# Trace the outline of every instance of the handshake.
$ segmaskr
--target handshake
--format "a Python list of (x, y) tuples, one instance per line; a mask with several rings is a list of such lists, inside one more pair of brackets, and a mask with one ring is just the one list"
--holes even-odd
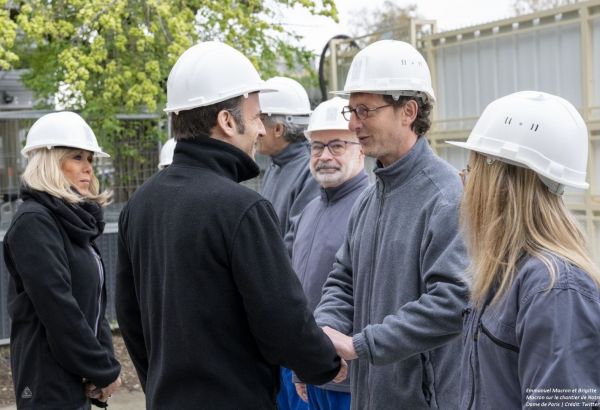
[[(333, 380), (334, 383), (339, 383), (346, 379), (348, 374), (348, 366), (346, 361), (355, 359), (358, 357), (353, 346), (352, 337), (346, 335), (328, 326), (324, 326), (323, 329), (324, 333), (329, 337), (335, 348), (337, 353), (341, 358), (341, 365), (340, 370)], [(308, 398), (306, 384), (302, 383), (295, 383), (296, 392), (303, 401), (308, 402)]]
[(352, 360), (358, 358), (353, 345), (352, 338), (334, 329), (324, 325), (323, 329), (324, 333), (329, 337), (335, 348), (337, 353), (341, 358), (341, 366), (337, 376), (333, 380), (333, 382), (338, 383), (346, 379), (347, 375), (348, 367), (346, 360)]

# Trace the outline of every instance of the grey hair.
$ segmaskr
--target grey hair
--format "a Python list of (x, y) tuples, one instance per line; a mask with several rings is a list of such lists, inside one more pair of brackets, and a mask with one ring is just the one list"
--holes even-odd
[(308, 124), (308, 120), (306, 124), (301, 124), (294, 122), (292, 116), (278, 115), (263, 116), (263, 121), (265, 125), (271, 127), (281, 123), (284, 127), (284, 132), (282, 136), (285, 141), (292, 143), (299, 142), (307, 140), (306, 139), (304, 132), (307, 128)]

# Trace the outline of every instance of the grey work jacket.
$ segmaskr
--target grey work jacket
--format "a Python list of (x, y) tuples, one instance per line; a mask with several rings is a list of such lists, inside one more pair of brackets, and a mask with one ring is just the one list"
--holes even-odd
[(548, 269), (541, 260), (529, 256), (522, 264), (509, 290), (498, 302), (476, 309), (470, 307), (465, 310), (463, 339), (464, 347), (460, 388), (461, 396), (461, 409), (469, 410), (506, 409), (521, 409), (560, 407), (594, 408), (600, 401), (600, 293), (590, 277), (584, 271), (556, 258), (557, 280), (550, 288), (550, 278)]
[(359, 358), (352, 363), (351, 379), (352, 410), (442, 409), (458, 409), (459, 393), (457, 389), (461, 351), (459, 335), (462, 329), (462, 312), (467, 305), (468, 287), (463, 275), (468, 262), (464, 245), (458, 227), (458, 209), (463, 188), (456, 170), (433, 153), (424, 138), (420, 138), (408, 153), (390, 166), (376, 169), (377, 184), (366, 189), (353, 208), (344, 242), (337, 254), (334, 266), (324, 286), (323, 296), (315, 312), (318, 325), (327, 325), (353, 337), (354, 346)]
[(319, 195), (319, 186), (312, 176), (309, 168), (310, 150), (307, 141), (289, 144), (282, 152), (271, 157), (272, 162), (267, 169), (263, 178), (261, 194), (272, 203), (279, 219), (281, 234), (284, 239), (287, 250), (291, 255), (292, 239), (291, 235), (286, 236), (304, 208), (310, 201)]
[[(292, 258), (292, 265), (300, 280), (310, 309), (314, 310), (321, 298), (323, 286), (335, 260), (335, 254), (341, 245), (343, 241), (351, 209), (357, 198), (369, 185), (367, 174), (363, 170), (357, 175), (336, 187), (328, 188), (321, 188), (321, 195), (309, 203), (302, 213), (294, 230), (294, 236)], [(349, 378), (340, 383), (331, 382), (320, 387), (327, 390), (350, 392), (350, 382)]]

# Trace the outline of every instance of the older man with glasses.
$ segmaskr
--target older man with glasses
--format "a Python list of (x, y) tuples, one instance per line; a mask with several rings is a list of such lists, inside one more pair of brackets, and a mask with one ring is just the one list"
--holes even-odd
[[(335, 262), (335, 254), (342, 244), (351, 208), (359, 196), (368, 187), (368, 178), (364, 170), (364, 155), (355, 134), (349, 130), (341, 112), (348, 100), (336, 97), (319, 105), (313, 112), (306, 134), (310, 142), (311, 153), (310, 162), (310, 172), (320, 186), (320, 196), (312, 200), (303, 210), (293, 228), (292, 264), (301, 282), (308, 301), (309, 309), (315, 309), (321, 297), (323, 285)], [(296, 391), (307, 402), (309, 410), (348, 410), (350, 405), (350, 381), (337, 384), (330, 383), (322, 386), (306, 385), (297, 380)]]
[(323, 296), (314, 314), (318, 324), (324, 326), (342, 357), (351, 361), (351, 379), (352, 409), (412, 409), (457, 409), (459, 393), (455, 383), (458, 378), (461, 349), (459, 335), (462, 328), (462, 312), (467, 302), (468, 288), (463, 276), (468, 261), (458, 226), (458, 210), (462, 189), (460, 179), (453, 168), (433, 153), (424, 136), (430, 125), (429, 115), (435, 100), (429, 70), (423, 56), (410, 45), (401, 41), (384, 40), (369, 45), (354, 56), (343, 93), (351, 96), (343, 112), (365, 155), (377, 158), (376, 185), (366, 190), (357, 201), (350, 216), (345, 238), (323, 289)]

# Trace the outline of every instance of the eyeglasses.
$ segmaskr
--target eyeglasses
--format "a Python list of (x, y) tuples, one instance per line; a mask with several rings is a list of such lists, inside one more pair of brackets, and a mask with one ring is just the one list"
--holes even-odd
[(465, 185), (467, 177), (471, 170), (470, 165), (466, 165), (466, 168), (462, 169), (459, 173), (459, 175), (462, 181), (463, 185)]
[(334, 156), (340, 156), (345, 153), (347, 144), (356, 144), (360, 145), (360, 143), (351, 141), (339, 140), (333, 140), (325, 144), (318, 142), (314, 141), (310, 143), (311, 153), (312, 157), (320, 157), (323, 153), (326, 146), (330, 153)]
[(354, 108), (347, 106), (343, 107), (342, 112), (343, 117), (348, 121), (350, 121), (352, 113), (356, 113), (355, 114), (359, 120), (364, 120), (368, 117), (370, 112), (375, 111), (382, 108), (388, 107), (394, 104), (390, 104), (379, 106), (380, 107), (369, 108), (363, 104), (359, 104)]

